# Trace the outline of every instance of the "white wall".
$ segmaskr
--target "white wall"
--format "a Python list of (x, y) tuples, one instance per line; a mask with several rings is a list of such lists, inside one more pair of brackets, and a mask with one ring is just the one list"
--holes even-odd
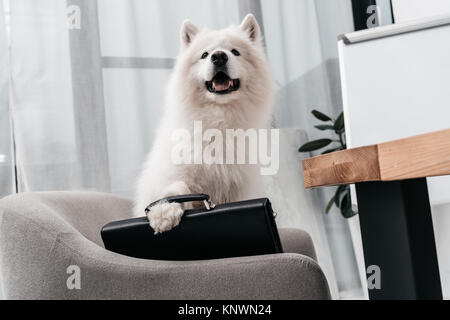
[(379, 24), (380, 26), (389, 25), (393, 23), (392, 19), (391, 0), (376, 0), (376, 5), (378, 6)]
[(450, 0), (392, 0), (395, 22), (400, 22), (423, 18), (448, 13), (450, 13)]

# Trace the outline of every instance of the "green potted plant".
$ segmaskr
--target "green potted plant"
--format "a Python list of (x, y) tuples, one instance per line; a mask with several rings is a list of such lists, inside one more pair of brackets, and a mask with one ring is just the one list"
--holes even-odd
[[(334, 139), (327, 138), (311, 141), (306, 143), (300, 147), (299, 152), (304, 153), (308, 153), (326, 148), (321, 154), (325, 154), (346, 149), (344, 114), (342, 113), (334, 120), (325, 114), (314, 109), (312, 113), (314, 117), (323, 123), (314, 127), (321, 131), (332, 131), (336, 138)], [(346, 218), (350, 218), (357, 214), (352, 209), (350, 194), (350, 185), (342, 185), (337, 188), (335, 194), (329, 201), (326, 208), (326, 213), (329, 213), (333, 205), (340, 209), (342, 216)]]

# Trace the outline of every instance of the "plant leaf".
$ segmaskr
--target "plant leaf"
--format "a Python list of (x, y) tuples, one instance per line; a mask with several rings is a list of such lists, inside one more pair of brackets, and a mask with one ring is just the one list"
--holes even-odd
[(332, 119), (328, 116), (321, 112), (316, 110), (313, 110), (312, 113), (317, 119), (325, 122), (332, 121)]
[(346, 190), (347, 186), (348, 185), (342, 185), (338, 187), (335, 194), (335, 203), (338, 208), (341, 208), (341, 194)]
[(351, 203), (351, 199), (350, 192), (347, 192), (343, 198), (341, 204), (341, 213), (344, 218), (350, 218), (356, 215), (356, 213), (352, 210)]
[(336, 120), (334, 124), (334, 130), (337, 132), (339, 132), (344, 129), (344, 116), (343, 111)]
[(299, 150), (299, 152), (309, 152), (317, 150), (325, 147), (332, 143), (332, 140), (330, 139), (319, 139), (321, 140), (317, 140), (309, 142), (303, 145)]
[(349, 219), (355, 216), (358, 213), (354, 212), (351, 208), (347, 208), (349, 209), (346, 209), (342, 211), (341, 210), (341, 214), (342, 214), (344, 218)]
[(326, 209), (326, 210), (327, 215), (331, 209), (332, 205), (333, 206), (335, 198), (335, 196), (333, 196), (328, 203)]
[(315, 126), (315, 128), (322, 131), (329, 130), (334, 130), (334, 126), (330, 125), (319, 125)]
[(322, 155), (331, 153), (333, 152), (342, 150), (342, 148), (340, 147), (338, 148), (330, 149), (323, 152)]
[(350, 204), (350, 197), (349, 193), (345, 193), (345, 194), (342, 199), (341, 206), (340, 205), (342, 211), (343, 210), (348, 209), (348, 208)]

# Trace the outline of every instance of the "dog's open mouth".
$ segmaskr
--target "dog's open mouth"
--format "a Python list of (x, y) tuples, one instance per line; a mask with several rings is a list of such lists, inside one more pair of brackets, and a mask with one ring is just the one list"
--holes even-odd
[(238, 79), (231, 79), (225, 72), (219, 71), (214, 77), (211, 81), (206, 81), (206, 88), (207, 88), (209, 92), (217, 94), (227, 94), (238, 90), (240, 85), (240, 80)]

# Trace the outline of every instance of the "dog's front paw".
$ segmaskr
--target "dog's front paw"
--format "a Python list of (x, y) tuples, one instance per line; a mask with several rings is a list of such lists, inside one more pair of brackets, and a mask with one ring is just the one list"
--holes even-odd
[(173, 228), (178, 225), (184, 212), (180, 203), (172, 203), (164, 202), (156, 205), (150, 208), (150, 210), (147, 214), (148, 219), (151, 226), (155, 232), (155, 234), (160, 233), (171, 230)]

